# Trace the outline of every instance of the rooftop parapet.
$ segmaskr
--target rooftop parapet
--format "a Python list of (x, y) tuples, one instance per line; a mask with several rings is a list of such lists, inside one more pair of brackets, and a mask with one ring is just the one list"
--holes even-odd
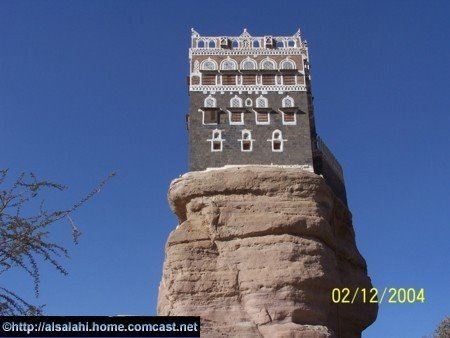
[(298, 30), (293, 36), (251, 36), (245, 28), (240, 36), (202, 36), (192, 28), (191, 31), (191, 52), (197, 52), (200, 50), (211, 50), (211, 52), (215, 52), (227, 50), (280, 50), (302, 52), (307, 56), (307, 42), (302, 40), (300, 30)]

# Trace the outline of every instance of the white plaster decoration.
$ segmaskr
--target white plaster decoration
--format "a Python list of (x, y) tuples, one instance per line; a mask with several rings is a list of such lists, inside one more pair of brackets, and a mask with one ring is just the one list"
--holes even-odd
[(282, 107), (293, 107), (295, 106), (294, 99), (288, 95), (282, 99)]
[(200, 69), (203, 70), (216, 70), (218, 69), (217, 62), (214, 60), (210, 58), (209, 58), (201, 62)]
[(241, 133), (241, 139), (238, 139), (238, 140), (241, 144), (241, 151), (244, 152), (251, 152), (253, 149), (253, 142), (256, 140), (252, 139), (251, 132), (250, 130), (244, 129)]
[(253, 103), (251, 98), (247, 98), (245, 101), (245, 105), (246, 107), (250, 107), (254, 104)]
[(220, 65), (220, 69), (223, 70), (236, 70), (237, 68), (237, 62), (229, 57), (228, 58), (223, 60)]
[[(228, 55), (232, 56), (241, 55), (247, 56), (268, 55), (283, 55), (287, 56), (292, 55), (303, 55), (307, 58), (307, 49), (294, 48), (272, 49), (259, 48), (245, 49), (217, 49), (195, 48), (190, 48), (190, 55), (200, 56), (203, 55)], [(236, 46), (238, 43), (236, 40), (235, 42)]]
[(244, 106), (242, 104), (242, 99), (236, 95), (230, 100), (230, 107), (240, 107)]
[(226, 140), (222, 138), (222, 130), (216, 129), (215, 128), (212, 132), (212, 135), (210, 139), (206, 139), (211, 143), (211, 152), (222, 152), (223, 148), (223, 142)]
[[(265, 111), (266, 112), (258, 112), (257, 110), (251, 109), (254, 113), (255, 115), (255, 121), (257, 125), (270, 125), (270, 113)], [(259, 118), (260, 114), (267, 114), (267, 121), (261, 120)]]
[(204, 107), (217, 107), (217, 102), (215, 98), (210, 95), (209, 96), (205, 98), (204, 103)]
[(293, 121), (286, 121), (286, 113), (282, 111), (281, 110), (282, 116), (283, 125), (296, 125), (297, 123), (296, 119), (297, 115), (296, 113), (290, 113), (293, 114)]
[(268, 99), (261, 95), (256, 99), (256, 107), (259, 108), (267, 108), (268, 106)]
[(280, 68), (283, 69), (296, 69), (296, 65), (294, 61), (289, 59), (290, 58), (285, 58), (287, 59), (282, 60), (280, 64)]
[[(228, 110), (225, 111), (228, 113), (229, 120), (229, 124), (232, 125), (244, 125), (244, 113), (242, 112), (232, 112)], [(240, 120), (238, 121), (232, 121), (232, 114), (239, 114)]]
[(288, 139), (283, 139), (281, 131), (277, 129), (272, 132), (272, 138), (267, 140), (267, 141), (271, 142), (272, 146), (272, 151), (275, 152), (283, 152), (284, 144), (287, 140)]
[(206, 93), (213, 91), (221, 91), (228, 92), (232, 91), (236, 92), (240, 91), (245, 92), (257, 92), (261, 91), (270, 92), (276, 92), (281, 91), (285, 92), (298, 91), (306, 91), (306, 85), (263, 85), (259, 84), (253, 85), (191, 85), (189, 89), (191, 91), (198, 91)]
[(243, 70), (253, 70), (257, 68), (257, 62), (254, 60), (248, 57), (242, 61), (240, 67)]
[(200, 67), (199, 61), (197, 60), (195, 60), (193, 67), (193, 73), (199, 73)]
[(268, 57), (264, 59), (260, 62), (260, 69), (267, 70), (273, 70), (277, 69), (277, 65), (275, 61), (272, 59)]

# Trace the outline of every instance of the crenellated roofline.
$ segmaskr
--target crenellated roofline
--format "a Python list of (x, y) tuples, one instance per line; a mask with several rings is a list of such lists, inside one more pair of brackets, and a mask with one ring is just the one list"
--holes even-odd
[(212, 49), (239, 50), (270, 49), (274, 50), (281, 49), (307, 49), (307, 41), (302, 41), (300, 29), (291, 36), (273, 36), (269, 35), (265, 36), (252, 36), (245, 27), (243, 31), (239, 36), (202, 36), (193, 28), (191, 28), (191, 50), (208, 50)]

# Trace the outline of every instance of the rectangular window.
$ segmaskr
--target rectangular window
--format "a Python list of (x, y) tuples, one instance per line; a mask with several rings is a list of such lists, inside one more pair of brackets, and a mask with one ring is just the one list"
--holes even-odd
[(276, 151), (281, 151), (281, 142), (279, 141), (273, 141), (273, 149), (271, 150)]
[(216, 75), (208, 74), (203, 74), (202, 77), (202, 84), (205, 85), (215, 85), (216, 83)]
[(212, 146), (212, 151), (222, 151), (222, 142), (220, 141), (213, 141)]
[(251, 151), (251, 141), (242, 141), (242, 151)]
[(218, 116), (217, 111), (211, 110), (206, 110), (204, 113), (204, 124), (216, 124), (218, 121)]
[(283, 114), (283, 123), (288, 124), (296, 124), (296, 118), (295, 113), (291, 112), (287, 112)]
[(243, 122), (242, 115), (244, 115), (240, 112), (232, 112), (231, 115), (231, 122), (236, 123), (241, 123)]
[(295, 85), (295, 75), (284, 75), (283, 80), (283, 84), (286, 85)]
[(222, 84), (225, 85), (236, 85), (236, 76), (234, 75), (222, 75)]
[(267, 112), (257, 112), (257, 122), (260, 123), (268, 123), (269, 121), (269, 113)]
[(255, 85), (256, 83), (256, 76), (254, 75), (243, 75), (243, 85)]
[(265, 85), (274, 85), (275, 83), (275, 76), (273, 75), (267, 74), (263, 74), (262, 77), (262, 84)]

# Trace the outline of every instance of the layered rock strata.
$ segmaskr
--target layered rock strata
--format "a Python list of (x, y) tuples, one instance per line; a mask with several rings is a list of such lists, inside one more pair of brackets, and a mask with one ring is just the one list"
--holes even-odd
[(172, 182), (169, 192), (170, 206), (179, 219), (179, 226), (170, 234), (166, 247), (166, 256), (159, 293), (158, 315), (195, 315), (201, 317), (202, 337), (360, 337), (362, 331), (376, 319), (378, 305), (364, 303), (357, 296), (353, 304), (332, 304), (331, 291), (335, 287), (372, 288), (365, 261), (356, 247), (351, 215), (346, 206), (334, 196), (322, 177), (303, 170), (270, 166), (246, 166), (188, 173)]

